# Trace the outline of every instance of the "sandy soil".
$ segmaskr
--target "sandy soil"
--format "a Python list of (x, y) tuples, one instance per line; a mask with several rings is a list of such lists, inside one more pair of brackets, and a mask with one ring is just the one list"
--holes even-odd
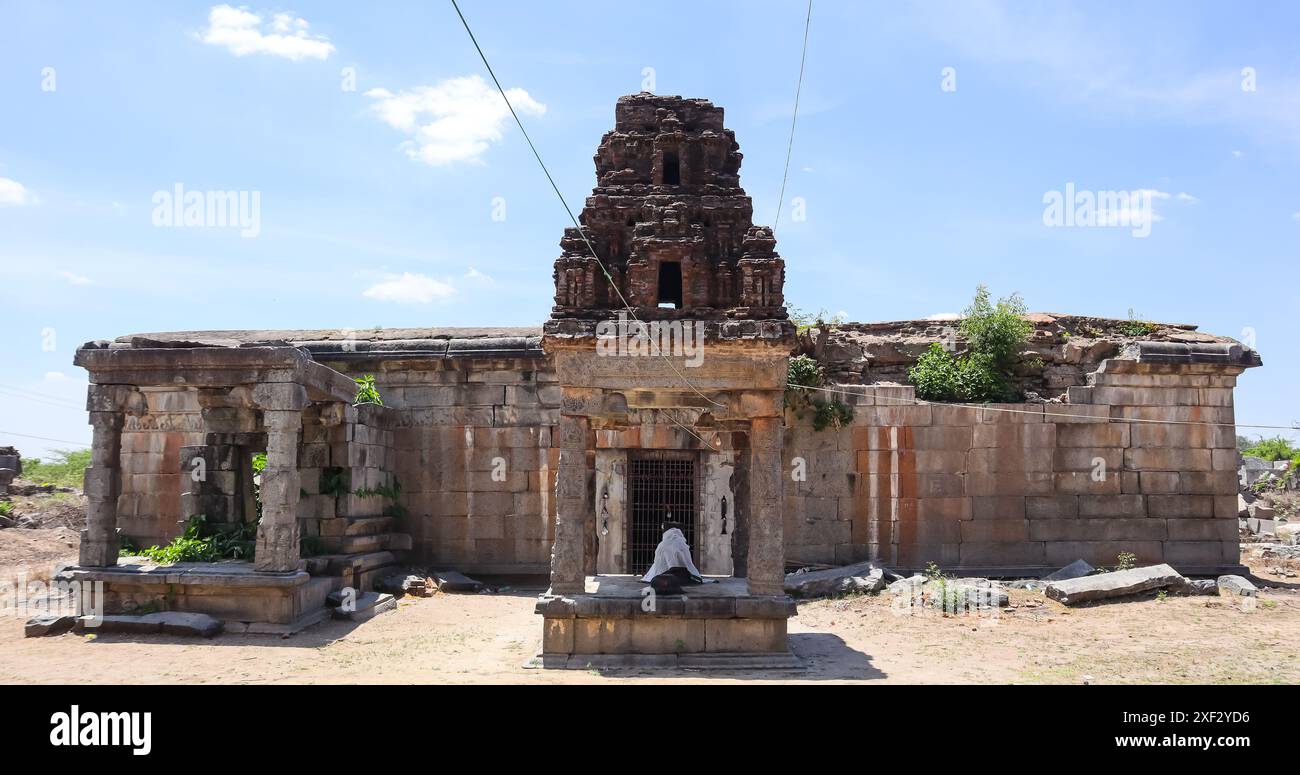
[(14, 583), (19, 574), (25, 574), (28, 580), (48, 580), (57, 566), (75, 564), (78, 559), (79, 534), (70, 528), (61, 527), (30, 529), (22, 528), (9, 528), (0, 530), (0, 583)]
[(1145, 599), (1068, 609), (1033, 592), (1012, 591), (1012, 606), (996, 620), (895, 614), (889, 595), (803, 603), (791, 626), (791, 646), (809, 667), (797, 673), (530, 671), (520, 666), (537, 648), (541, 621), (532, 611), (535, 589), (495, 594), (404, 599), (397, 610), (360, 624), (329, 621), (290, 638), (224, 635), (209, 641), (160, 636), (102, 635), (23, 639), (21, 620), (0, 617), (0, 682), (189, 683), (534, 683), (836, 681), (914, 683), (1299, 683), (1300, 671), (1292, 646), (1300, 637), (1300, 588), (1263, 591), (1253, 611), (1217, 597)]

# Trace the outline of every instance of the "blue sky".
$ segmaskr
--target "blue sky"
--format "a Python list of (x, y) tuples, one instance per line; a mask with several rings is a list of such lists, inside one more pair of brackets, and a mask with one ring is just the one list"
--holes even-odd
[[(70, 362), (80, 342), (148, 330), (541, 324), (551, 307), (551, 267), (567, 217), (483, 78), (482, 67), (449, 3), (305, 3), (234, 8), (187, 2), (51, 3), (0, 1), (0, 302), (6, 331), (0, 349), (0, 441), (35, 455), (68, 444), (15, 437), (14, 432), (85, 444), (84, 373)], [(788, 265), (787, 299), (802, 309), (840, 311), (859, 321), (913, 318), (960, 310), (981, 281), (999, 296), (1018, 290), (1034, 310), (1198, 323), (1207, 332), (1253, 337), (1267, 365), (1242, 377), (1237, 398), (1239, 423), (1289, 424), (1300, 419), (1292, 398), (1300, 376), (1296, 271), (1300, 232), (1300, 7), (1292, 3), (869, 3), (820, 1), (815, 3), (802, 102), (778, 247)], [(723, 107), (745, 155), (742, 177), (760, 223), (772, 223), (781, 181), (805, 10), (803, 2), (465, 2), (461, 5), (505, 86), (514, 91), (535, 141), (575, 210), (594, 184), (592, 153), (612, 123), (615, 98), (641, 89), (650, 67), (656, 93), (708, 98)], [(1050, 228), (1043, 223), (1043, 195), (1071, 184), (1083, 190), (1152, 190), (1155, 214), (1145, 239), (1124, 228)], [(154, 225), (155, 195), (180, 183), (187, 191), (256, 191), (261, 213), (255, 237), (230, 227), (183, 228)], [(956, 90), (944, 90), (944, 68), (954, 70)], [(797, 196), (807, 217), (791, 218)]]

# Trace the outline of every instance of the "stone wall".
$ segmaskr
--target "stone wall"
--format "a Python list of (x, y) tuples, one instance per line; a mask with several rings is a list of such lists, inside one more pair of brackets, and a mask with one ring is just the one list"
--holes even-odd
[[(808, 419), (787, 418), (786, 471), (806, 466), (806, 480), (787, 477), (784, 508), (787, 559), (796, 562), (838, 564), (873, 558), (901, 568), (918, 569), (933, 561), (946, 569), (1053, 569), (1078, 559), (1113, 566), (1120, 552), (1133, 552), (1141, 563), (1167, 562), (1183, 570), (1237, 565), (1236, 458), (1232, 392), (1236, 377), (1219, 365), (1151, 364), (1109, 360), (1091, 378), (1093, 385), (1068, 389), (1069, 402), (992, 405), (982, 408), (947, 405), (914, 405), (911, 386), (845, 386), (856, 406), (851, 426), (814, 432)], [(1171, 424), (1182, 422), (1226, 423), (1218, 426)]]
[(548, 566), (554, 519), (554, 479), (559, 450), (552, 445), (552, 429), (558, 418), (559, 389), (544, 362), (530, 358), (458, 358), (335, 364), (351, 375), (373, 374), (388, 411), (391, 470), (401, 484), (402, 528), (414, 541), (413, 558), (437, 566), (481, 573), (504, 572), (544, 573)]
[(122, 431), (121, 470), (121, 491), (118, 497), (118, 527), (139, 546), (162, 545), (181, 533), (187, 516), (182, 508), (182, 494), (189, 490), (189, 482), (182, 467), (181, 448), (204, 443), (204, 435), (197, 390), (183, 388), (143, 388), (148, 413), (126, 417)]
[[(1238, 374), (1260, 362), (1253, 350), (1181, 327), (1165, 327), (1160, 340), (1121, 343), (1112, 357), (1093, 361), (1099, 347), (1067, 336), (1060, 355), (1082, 346), (1077, 372), (1054, 399), (1004, 406), (917, 405), (912, 387), (894, 384), (844, 384), (856, 411), (849, 427), (816, 432), (808, 419), (786, 415), (782, 476), (785, 560), (797, 563), (840, 563), (873, 558), (907, 569), (930, 563), (991, 573), (999, 569), (1053, 569), (1078, 558), (1111, 566), (1121, 551), (1186, 570), (1236, 565), (1236, 457), (1232, 391)], [(244, 339), (188, 334), (126, 338), (120, 353), (145, 346), (161, 363), (170, 349), (186, 360), (218, 360), (219, 348), (266, 341), (291, 341), (334, 377), (374, 375), (386, 407), (351, 407), (336, 398), (306, 407), (296, 454), (301, 492), (295, 507), (302, 534), (330, 544), (349, 518), (395, 515), (393, 530), (414, 538), (413, 560), (474, 573), (545, 573), (555, 535), (561, 391), (554, 360), (541, 352), (539, 331), (501, 331), (376, 331), (370, 340), (323, 340), (321, 332), (252, 332)], [(212, 491), (227, 507), (190, 502), (187, 449), (235, 445), (247, 453), (267, 444), (260, 411), (201, 387), (172, 387), (169, 372), (138, 389), (144, 404), (123, 415), (117, 526), (139, 544), (166, 543), (191, 513), (248, 514), (229, 472), (245, 468), (243, 459), (211, 463)], [(703, 408), (666, 416), (662, 406), (678, 406), (692, 397), (635, 388), (672, 375), (636, 372), (661, 366), (654, 358), (600, 365), (624, 399), (601, 407), (619, 418), (593, 424), (587, 450), (592, 493), (609, 492), (610, 535), (592, 540), (593, 571), (619, 568), (624, 489), (618, 469), (632, 449), (689, 449), (695, 440), (679, 427), (702, 421)], [(780, 408), (774, 391), (775, 409), (735, 397), (726, 420), (714, 412), (706, 438), (727, 441), (700, 459), (705, 512), (701, 562), (708, 572), (742, 571), (748, 501), (743, 482), (748, 419)], [(823, 350), (829, 367), (861, 380), (887, 358), (882, 343), (870, 338), (855, 357), (846, 345)], [(714, 349), (707, 368), (772, 381), (773, 367)], [(348, 493), (321, 493), (323, 471), (346, 470)], [(396, 483), (403, 488), (398, 503), (354, 493)], [(722, 542), (720, 502), (727, 497), (729, 534)]]

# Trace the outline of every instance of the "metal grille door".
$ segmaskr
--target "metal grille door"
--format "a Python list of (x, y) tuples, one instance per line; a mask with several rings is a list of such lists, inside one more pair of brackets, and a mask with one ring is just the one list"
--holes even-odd
[(626, 534), (627, 545), (625, 555), (628, 559), (627, 572), (642, 576), (653, 564), (654, 552), (662, 537), (662, 523), (669, 521), (678, 523), (691, 549), (692, 557), (698, 568), (697, 525), (700, 499), (698, 494), (697, 461), (692, 453), (646, 451), (633, 454), (629, 460), (628, 490), (630, 519)]

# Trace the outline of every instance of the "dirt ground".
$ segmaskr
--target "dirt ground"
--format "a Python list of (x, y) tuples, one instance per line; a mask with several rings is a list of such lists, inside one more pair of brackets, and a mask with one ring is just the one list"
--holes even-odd
[(163, 636), (79, 635), (24, 639), (21, 619), (0, 617), (0, 683), (525, 683), (530, 684), (648, 682), (1097, 683), (1300, 683), (1300, 663), (1294, 659), (1294, 645), (1300, 638), (1300, 584), (1262, 591), (1253, 611), (1220, 597), (1156, 597), (1068, 609), (1034, 592), (1012, 590), (1012, 606), (995, 619), (896, 614), (889, 595), (801, 603), (790, 625), (792, 649), (808, 666), (801, 672), (616, 672), (535, 670), (520, 667), (537, 648), (542, 620), (532, 612), (536, 590), (515, 589), (496, 594), (450, 595), (402, 599), (397, 610), (360, 624), (330, 621), (288, 638), (224, 634), (211, 641)]

